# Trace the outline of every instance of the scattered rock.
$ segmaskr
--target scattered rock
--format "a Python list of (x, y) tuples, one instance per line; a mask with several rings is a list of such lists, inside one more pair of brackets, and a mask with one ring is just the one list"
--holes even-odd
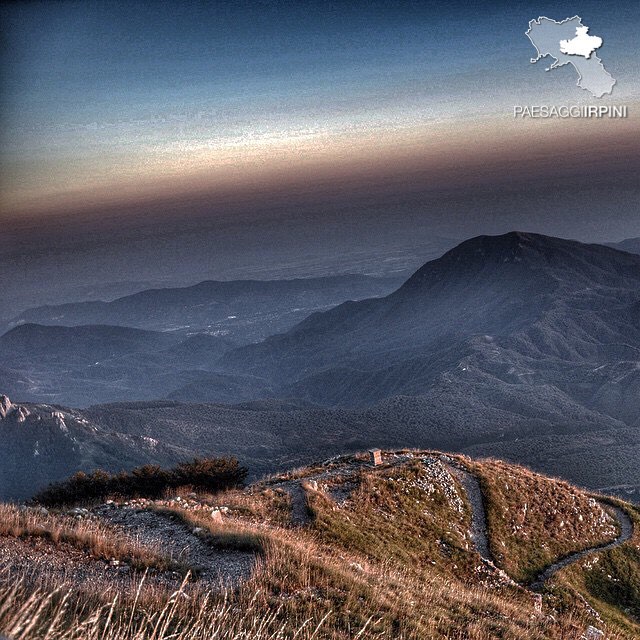
[(605, 636), (604, 632), (596, 627), (589, 625), (585, 633), (582, 637), (583, 640), (601, 640)]
[(534, 611), (537, 613), (542, 613), (543, 607), (543, 598), (541, 594), (533, 594), (534, 602)]

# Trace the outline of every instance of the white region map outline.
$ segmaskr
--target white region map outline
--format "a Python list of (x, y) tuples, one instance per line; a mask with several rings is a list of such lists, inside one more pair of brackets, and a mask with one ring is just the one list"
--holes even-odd
[[(535, 42), (529, 35), (533, 28), (533, 24), (540, 26), (542, 20), (546, 20), (559, 25), (578, 19), (581, 25), (584, 26), (581, 17), (577, 14), (559, 21), (553, 19), (546, 16), (540, 16), (529, 21), (529, 26), (525, 33), (525, 35), (534, 47), (538, 55), (534, 58), (530, 58), (530, 63), (534, 64), (546, 56), (550, 56), (553, 60), (552, 64), (544, 70), (547, 72), (571, 62), (564, 62), (560, 64), (560, 60), (550, 53), (542, 53)], [(586, 90), (593, 94), (588, 88), (581, 85), (583, 77), (578, 68), (572, 64), (572, 66), (575, 70), (578, 77), (576, 84), (579, 88)], [(617, 80), (611, 76), (613, 82), (608, 93), (610, 95), (614, 87), (617, 83)], [(605, 68), (600, 58), (596, 57), (607, 74), (609, 75)], [(566, 55), (576, 55), (574, 54), (565, 54)], [(559, 45), (560, 50), (560, 40)]]

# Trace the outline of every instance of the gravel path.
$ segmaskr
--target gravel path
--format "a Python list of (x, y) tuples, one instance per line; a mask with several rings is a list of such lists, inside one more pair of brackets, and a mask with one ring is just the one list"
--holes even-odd
[(529, 586), (533, 590), (540, 590), (548, 580), (556, 574), (561, 569), (578, 561), (594, 551), (605, 551), (616, 547), (624, 543), (632, 537), (634, 529), (632, 521), (625, 511), (618, 507), (611, 507), (620, 525), (621, 529), (620, 535), (616, 539), (611, 542), (586, 549), (582, 551), (573, 553), (558, 561), (546, 567), (534, 580)]
[(445, 461), (444, 465), (447, 469), (461, 484), (467, 495), (471, 508), (472, 514), (471, 521), (471, 537), (476, 550), (483, 559), (488, 561), (493, 562), (493, 558), (490, 549), (487, 526), (486, 510), (479, 480), (476, 476), (459, 466), (453, 464)]
[[(66, 543), (55, 544), (43, 538), (17, 538), (1, 536), (0, 541), (0, 572), (3, 582), (24, 579), (28, 585), (35, 581), (54, 589), (64, 584), (78, 589), (93, 590), (99, 589), (105, 592), (121, 591), (132, 587), (134, 592), (141, 576), (126, 564), (112, 565), (107, 561), (94, 558), (88, 553)], [(173, 590), (179, 586), (182, 579), (179, 573), (151, 570), (147, 576), (145, 583)]]
[[(477, 477), (465, 469), (446, 460), (445, 465), (450, 472), (459, 480), (467, 494), (472, 509), (472, 525), (471, 529), (472, 539), (477, 551), (483, 559), (493, 562), (488, 538), (486, 510), (480, 484)], [(611, 507), (620, 525), (621, 533), (615, 540), (571, 554), (545, 567), (528, 586), (531, 590), (537, 591), (541, 589), (549, 579), (555, 575), (559, 570), (576, 562), (595, 551), (605, 551), (621, 545), (632, 537), (634, 528), (633, 523), (625, 511), (618, 507)]]
[(255, 553), (230, 549), (217, 549), (195, 534), (191, 528), (168, 514), (160, 513), (150, 510), (139, 510), (134, 508), (111, 505), (98, 510), (97, 515), (113, 524), (120, 526), (128, 533), (146, 544), (157, 545), (174, 559), (196, 569), (198, 574), (198, 579), (209, 587), (234, 587), (249, 577), (256, 560)]

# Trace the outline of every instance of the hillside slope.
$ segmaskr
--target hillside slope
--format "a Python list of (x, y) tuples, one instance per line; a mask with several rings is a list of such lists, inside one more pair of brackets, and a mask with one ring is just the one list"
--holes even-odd
[[(79, 348), (72, 342), (56, 346), (58, 357), (32, 343), (32, 372), (18, 370), (19, 362), (3, 363), (0, 376), (18, 398), (66, 404), (75, 397), (83, 404), (164, 397), (175, 400), (93, 406), (81, 413), (99, 431), (154, 438), (168, 446), (214, 455), (232, 453), (245, 459), (255, 475), (306, 462), (322, 454), (371, 446), (433, 446), (480, 455), (497, 455), (593, 488), (607, 488), (637, 501), (640, 483), (640, 257), (609, 248), (531, 234), (511, 233), (503, 236), (473, 238), (419, 270), (405, 285), (387, 297), (343, 304), (325, 313), (314, 314), (288, 332), (238, 349), (223, 338), (201, 335), (188, 338), (151, 334), (179, 342), (158, 350), (136, 351), (91, 363), (91, 349), (73, 369), (65, 364), (64, 352)], [(36, 331), (72, 332), (83, 328), (44, 327)], [(37, 330), (31, 325), (11, 331), (8, 335)], [(221, 406), (210, 402), (245, 403), (240, 406)], [(25, 464), (30, 445), (19, 462)], [(37, 367), (49, 369), (42, 378)]]
[[(371, 447), (430, 446), (482, 456), (492, 455), (526, 464), (539, 471), (561, 476), (581, 485), (597, 489), (606, 488), (636, 502), (640, 493), (640, 432), (617, 421), (586, 412), (579, 415), (580, 429), (574, 429), (570, 405), (550, 402), (546, 413), (520, 416), (508, 405), (468, 420), (466, 403), (456, 407), (445, 395), (439, 403), (420, 397), (397, 397), (365, 409), (329, 409), (298, 401), (264, 401), (232, 406), (161, 401), (99, 405), (85, 409), (12, 402), (12, 413), (0, 423), (0, 455), (1, 499), (20, 498), (77, 469), (89, 471), (99, 467), (112, 471), (126, 470), (144, 461), (170, 463), (195, 455), (235, 455), (245, 462), (254, 478), (308, 462), (322, 456)], [(64, 413), (67, 426), (80, 431), (72, 437), (57, 425), (52, 413)], [(51, 455), (34, 456), (36, 443), (45, 443)], [(19, 411), (33, 414), (31, 420), (18, 424)], [(556, 415), (565, 409), (568, 415), (560, 422)], [(64, 455), (52, 455), (58, 449), (65, 451)]]
[(0, 358), (9, 371), (0, 371), (0, 383), (4, 382), (3, 389), (22, 400), (81, 406), (99, 402), (151, 399), (168, 396), (188, 400), (192, 389), (205, 388), (207, 400), (220, 402), (230, 399), (235, 401), (270, 392), (266, 382), (251, 376), (216, 373), (217, 362), (224, 353), (238, 345), (228, 338), (199, 333), (188, 337), (175, 332), (151, 331), (113, 325), (52, 326), (22, 323), (0, 337)]
[(605, 245), (616, 249), (636, 254), (640, 254), (640, 237), (635, 238), (629, 238), (619, 242), (613, 243), (605, 243)]
[[(341, 456), (217, 495), (185, 493), (160, 499), (122, 499), (59, 512), (1, 507), (0, 545), (5, 573), (0, 572), (0, 633), (22, 632), (21, 640), (42, 639), (60, 610), (56, 599), (42, 606), (51, 590), (69, 591), (64, 602), (66, 613), (54, 622), (58, 640), (99, 639), (107, 626), (114, 640), (134, 637), (187, 640), (216, 635), (227, 638), (331, 640), (443, 638), (524, 640), (598, 638), (629, 640), (640, 632), (640, 511), (626, 503), (590, 495), (570, 485), (512, 465), (421, 450), (383, 451), (381, 465), (371, 466), (368, 455)], [(14, 587), (7, 577), (28, 575), (31, 582)], [(110, 606), (117, 591), (117, 606)]]
[(14, 404), (7, 396), (0, 395), (0, 500), (28, 498), (51, 482), (60, 480), (79, 470), (91, 471), (100, 467), (114, 471), (150, 463), (169, 464), (194, 455), (180, 446), (163, 443), (153, 438), (122, 433), (112, 430), (103, 430), (85, 418), (80, 412), (53, 405)]
[(527, 394), (528, 402), (543, 404), (555, 389), (577, 406), (606, 414), (633, 425), (640, 417), (640, 372), (636, 366), (640, 352), (640, 257), (597, 245), (590, 245), (532, 234), (512, 233), (495, 237), (483, 236), (466, 241), (440, 258), (426, 264), (397, 291), (384, 298), (344, 304), (322, 314), (314, 314), (286, 334), (229, 352), (222, 358), (232, 370), (247, 371), (279, 382), (293, 394), (323, 403), (354, 406), (371, 403), (393, 395), (428, 395), (436, 386), (446, 384), (454, 395), (466, 396), (466, 386), (490, 382), (497, 397), (504, 396), (503, 385)]

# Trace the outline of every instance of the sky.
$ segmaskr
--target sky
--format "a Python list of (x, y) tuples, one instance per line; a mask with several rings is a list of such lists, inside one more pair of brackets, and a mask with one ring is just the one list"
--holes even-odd
[[(112, 244), (127, 238), (179, 237), (183, 233), (225, 234), (229, 228), (262, 234), (266, 225), (286, 224), (298, 238), (313, 232), (330, 243), (347, 232), (355, 243), (397, 241), (422, 233), (462, 238), (478, 233), (521, 228), (590, 240), (615, 240), (640, 234), (637, 178), (640, 159), (639, 3), (625, 0), (613, 6), (602, 2), (307, 2), (303, 1), (165, 2), (14, 2), (1, 5), (0, 218), (7, 238), (18, 243), (41, 229), (80, 244), (93, 234)], [(598, 100), (576, 86), (575, 70), (566, 67), (545, 74), (546, 61), (530, 64), (535, 51), (524, 34), (531, 19), (544, 15), (559, 20), (578, 14), (604, 42), (599, 55), (617, 82), (612, 95)], [(514, 104), (627, 104), (631, 115), (624, 121), (514, 121)]]

